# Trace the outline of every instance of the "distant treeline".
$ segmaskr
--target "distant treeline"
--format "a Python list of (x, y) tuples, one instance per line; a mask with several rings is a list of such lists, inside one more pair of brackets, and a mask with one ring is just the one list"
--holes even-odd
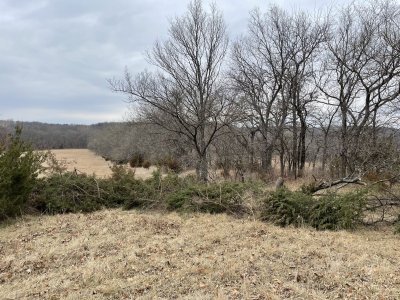
[[(185, 137), (170, 132), (161, 127), (143, 121), (129, 122), (102, 123), (90, 125), (49, 124), (37, 122), (0, 121), (0, 140), (8, 133), (12, 133), (17, 125), (22, 126), (22, 138), (38, 150), (49, 149), (61, 149), (88, 148), (104, 158), (117, 163), (126, 163), (139, 158), (152, 164), (162, 165), (166, 162), (174, 163), (180, 169), (195, 168), (196, 155)], [(210, 166), (215, 169), (223, 169), (224, 175), (229, 176), (230, 170), (234, 170), (236, 175), (240, 177), (247, 171), (256, 171), (260, 168), (262, 148), (262, 138), (259, 132), (254, 133), (247, 128), (231, 127), (213, 141), (207, 156)], [(339, 170), (337, 152), (338, 135), (340, 137), (340, 128), (332, 126), (329, 137), (321, 126), (309, 127), (306, 138), (307, 150), (306, 163), (313, 174), (324, 173), (337, 178)], [(372, 161), (376, 170), (383, 168), (388, 171), (397, 164), (396, 155), (400, 142), (399, 129), (381, 127), (379, 131), (379, 147), (376, 152), (368, 148), (360, 158), (366, 164)], [(275, 148), (274, 159), (277, 166), (281, 162), (289, 165), (291, 157), (286, 155), (287, 152)], [(281, 167), (280, 175), (285, 176), (284, 170), (285, 166)]]
[(38, 122), (20, 122), (9, 120), (11, 121), (0, 121), (0, 136), (4, 135), (4, 134), (13, 132), (16, 126), (22, 126), (22, 139), (30, 143), (34, 148), (39, 150), (48, 149), (80, 148), (87, 148), (88, 142), (88, 138), (90, 134), (90, 126), (86, 125), (53, 124), (42, 123)]
[(101, 123), (90, 125), (62, 124), (50, 124), (38, 122), (22, 122), (10, 120), (4, 121), (0, 121), (0, 142), (8, 133), (13, 133), (16, 126), (22, 126), (22, 139), (32, 145), (34, 149), (38, 150), (53, 149), (71, 149), (88, 148), (107, 159), (113, 161), (127, 163), (133, 156), (142, 155), (147, 160), (156, 161), (170, 157), (175, 157), (182, 156), (186, 152), (184, 143), (174, 136), (160, 128), (150, 124), (141, 122), (127, 122)]

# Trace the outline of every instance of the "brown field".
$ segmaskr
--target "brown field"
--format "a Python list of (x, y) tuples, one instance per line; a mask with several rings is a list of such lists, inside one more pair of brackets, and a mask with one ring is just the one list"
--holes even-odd
[(354, 232), (319, 232), (306, 228), (281, 228), (252, 220), (236, 219), (223, 215), (188, 215), (148, 213), (112, 210), (83, 215), (79, 214), (32, 217), (0, 229), (0, 299), (326, 299), (400, 299), (400, 263), (398, 256), (400, 249), (400, 239), (391, 232), (362, 230)]
[[(25, 217), (7, 226), (0, 227), (0, 299), (380, 299), (400, 299), (400, 239), (389, 228), (369, 229), (364, 227), (352, 232), (321, 232), (308, 228), (282, 228), (250, 219), (239, 219), (223, 215), (185, 214), (112, 210), (106, 210), (90, 214), (76, 214), (51, 216)], [(58, 160), (65, 164), (68, 169), (103, 177), (109, 176), (111, 172), (109, 163), (88, 149), (52, 150)], [(140, 178), (147, 178), (155, 168), (148, 170), (136, 167), (135, 174)], [(297, 189), (301, 181), (289, 181), (288, 186), (292, 189)]]
[[(109, 177), (112, 173), (111, 169), (112, 163), (107, 161), (93, 152), (87, 149), (57, 149), (51, 151), (55, 156), (58, 161), (66, 167), (68, 171), (74, 171), (75, 169), (79, 172), (84, 173), (90, 175), (94, 174), (99, 177)], [(139, 178), (145, 179), (151, 177), (152, 172), (157, 168), (153, 166), (148, 169), (142, 168), (135, 168), (135, 175)], [(125, 166), (128, 168), (130, 166)]]
[[(111, 169), (112, 163), (91, 151), (87, 149), (56, 149), (51, 151), (59, 162), (66, 167), (68, 171), (72, 171), (77, 170), (78, 174), (80, 172), (90, 175), (94, 174), (99, 177), (109, 177), (112, 173)], [(146, 179), (152, 176), (153, 171), (154, 171), (158, 168), (152, 165), (149, 169), (141, 168), (130, 168), (128, 164), (124, 166), (127, 168), (133, 169), (137, 178)], [(293, 180), (286, 182), (287, 186), (291, 189), (297, 189), (302, 184), (313, 180), (310, 176), (295, 181)], [(211, 179), (222, 179), (222, 170), (213, 170), (209, 169)], [(185, 170), (179, 176), (195, 175), (195, 170)], [(275, 157), (273, 164), (276, 174), (278, 174), (278, 164)], [(255, 179), (258, 176), (255, 174), (247, 174), (247, 177)], [(269, 185), (270, 188), (274, 188), (273, 176)], [(236, 178), (233, 169), (231, 172), (231, 178)], [(308, 165), (307, 172), (311, 172)]]

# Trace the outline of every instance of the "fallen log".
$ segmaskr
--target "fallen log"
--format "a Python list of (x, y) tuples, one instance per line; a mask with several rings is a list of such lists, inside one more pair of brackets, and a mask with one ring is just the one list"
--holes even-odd
[(314, 194), (315, 193), (321, 190), (327, 189), (341, 184), (343, 185), (338, 188), (341, 188), (349, 184), (353, 184), (366, 185), (366, 183), (362, 182), (360, 177), (355, 177), (357, 178), (344, 178), (329, 182), (325, 181), (321, 181), (317, 184), (316, 184), (311, 187), (310, 188), (310, 192)]

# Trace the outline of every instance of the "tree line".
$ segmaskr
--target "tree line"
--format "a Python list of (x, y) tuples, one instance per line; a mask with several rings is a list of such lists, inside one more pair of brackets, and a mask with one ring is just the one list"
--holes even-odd
[(183, 142), (167, 132), (148, 122), (119, 122), (101, 123), (90, 125), (62, 124), (50, 124), (38, 122), (24, 122), (8, 120), (0, 121), (0, 145), (5, 143), (9, 135), (13, 133), (16, 127), (21, 127), (20, 139), (31, 145), (34, 150), (63, 149), (80, 149), (87, 148), (93, 151), (107, 160), (120, 164), (126, 164), (135, 156), (141, 156), (148, 161), (154, 164), (163, 159), (180, 157), (179, 164), (184, 168), (192, 167), (190, 162), (192, 159), (188, 149)]
[[(302, 176), (307, 163), (317, 163), (324, 173), (329, 166), (333, 176), (344, 177), (369, 171), (381, 172), (398, 164), (395, 130), (398, 126), (400, 83), (400, 5), (394, 1), (354, 2), (340, 10), (326, 13), (289, 12), (274, 5), (264, 12), (257, 9), (250, 12), (247, 31), (242, 37), (230, 42), (223, 15), (214, 4), (207, 9), (200, 0), (194, 0), (189, 5), (185, 15), (171, 19), (168, 38), (156, 42), (147, 55), (148, 61), (155, 67), (155, 71), (131, 74), (127, 69), (122, 79), (109, 79), (112, 90), (125, 94), (133, 104), (135, 119), (155, 124), (188, 145), (196, 158), (197, 177), (205, 181), (209, 178), (209, 165), (214, 162), (224, 163), (224, 158), (245, 169), (256, 169), (264, 173), (273, 172), (273, 162), (277, 156), (281, 175)], [(218, 160), (211, 158), (216, 152)]]
[(49, 124), (38, 122), (21, 122), (10, 120), (0, 120), (0, 143), (5, 139), (7, 135), (13, 133), (16, 127), (21, 127), (21, 139), (32, 145), (33, 148), (37, 150), (53, 149), (76, 148), (87, 148), (89, 138), (91, 129), (89, 125), (59, 124)]
[[(310, 167), (313, 175), (334, 178), (360, 175), (377, 176), (390, 176), (400, 170), (399, 147), (400, 53), (399, 4), (394, 1), (354, 2), (341, 10), (324, 13), (289, 12), (273, 5), (267, 11), (254, 10), (250, 12), (247, 31), (241, 37), (230, 41), (222, 13), (213, 4), (207, 9), (200, 0), (191, 2), (185, 15), (171, 20), (168, 39), (157, 41), (147, 57), (156, 71), (132, 74), (127, 70), (123, 79), (109, 79), (112, 90), (124, 93), (132, 104), (132, 120), (128, 122), (87, 125), (46, 124), (35, 122), (24, 122), (21, 138), (33, 145), (35, 149), (88, 148), (112, 161), (126, 163), (133, 157), (140, 155), (153, 164), (166, 159), (174, 159), (183, 168), (196, 168), (199, 179), (206, 180), (211, 177), (210, 170), (222, 169), (224, 177), (231, 176), (233, 170), (236, 178), (243, 178), (244, 173), (257, 173), (263, 176), (303, 176)], [(17, 122), (0, 121), (0, 141), (14, 128)]]

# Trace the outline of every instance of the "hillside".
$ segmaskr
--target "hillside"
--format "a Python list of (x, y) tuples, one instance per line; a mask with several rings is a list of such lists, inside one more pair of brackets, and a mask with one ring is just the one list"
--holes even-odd
[(23, 139), (31, 144), (36, 149), (52, 149), (75, 148), (87, 148), (88, 140), (90, 134), (91, 126), (86, 125), (66, 124), (50, 124), (38, 122), (21, 122), (9, 120), (10, 121), (0, 120), (0, 136), (6, 132), (11, 133), (17, 125), (23, 127), (22, 136)]
[(34, 217), (19, 221), (0, 230), (0, 299), (120, 299), (170, 299), (174, 298), (189, 299), (332, 299), (396, 299), (400, 292), (400, 262), (397, 258), (400, 250), (400, 240), (390, 232), (376, 231), (340, 232), (319, 232), (309, 229), (280, 228), (256, 221), (235, 219), (224, 215), (185, 215), (171, 214), (165, 215), (114, 210), (84, 215), (80, 214)]

